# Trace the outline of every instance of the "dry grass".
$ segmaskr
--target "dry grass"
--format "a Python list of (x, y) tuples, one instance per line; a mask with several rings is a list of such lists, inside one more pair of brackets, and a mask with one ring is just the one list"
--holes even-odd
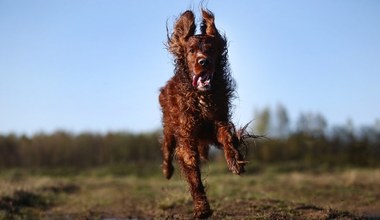
[[(186, 185), (177, 172), (172, 180), (168, 181), (161, 176), (141, 177), (132, 176), (96, 175), (92, 173), (59, 177), (46, 175), (29, 175), (25, 172), (14, 172), (9, 171), (0, 176), (0, 218), (11, 218), (35, 217), (41, 219), (83, 219), (90, 218), (95, 219), (109, 218), (166, 219), (184, 219), (192, 217), (192, 205)], [(341, 171), (323, 172), (288, 172), (282, 173), (267, 171), (260, 173), (242, 176), (235, 176), (223, 171), (224, 167), (210, 165), (204, 169), (205, 182), (207, 187), (207, 191), (214, 213), (213, 219), (285, 219), (289, 218), (298, 219), (326, 219), (336, 216), (346, 219), (355, 219), (359, 216), (380, 216), (380, 169), (350, 169)], [(22, 200), (18, 201), (15, 196), (20, 192), (29, 192), (31, 196), (36, 195), (37, 201), (44, 206), (35, 206)]]

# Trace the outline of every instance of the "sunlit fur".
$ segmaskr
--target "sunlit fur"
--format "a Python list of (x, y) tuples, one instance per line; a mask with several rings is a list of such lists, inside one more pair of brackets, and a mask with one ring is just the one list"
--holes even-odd
[[(175, 68), (174, 75), (160, 91), (159, 100), (163, 115), (163, 138), (162, 143), (163, 163), (162, 167), (165, 177), (170, 179), (174, 171), (172, 160), (175, 157), (190, 187), (190, 192), (194, 202), (194, 217), (199, 218), (205, 218), (212, 214), (201, 179), (200, 166), (200, 159), (207, 160), (209, 145), (215, 145), (223, 150), (229, 169), (236, 174), (244, 172), (243, 156), (238, 151), (238, 145), (240, 138), (236, 134), (235, 129), (231, 121), (231, 102), (235, 94), (235, 83), (231, 76), (228, 61), (227, 38), (221, 35), (215, 26), (214, 16), (209, 10), (202, 10), (201, 34), (195, 35), (196, 30), (195, 19), (192, 11), (186, 11), (180, 15), (175, 24), (173, 32), (168, 38), (167, 46), (169, 51), (174, 57)], [(212, 50), (208, 51), (201, 48), (195, 48), (201, 55), (210, 59), (210, 66), (197, 67), (192, 60), (198, 58), (189, 54), (189, 42), (193, 43), (198, 40), (200, 45), (205, 41), (212, 43)], [(192, 76), (203, 72), (207, 72), (213, 75), (210, 88), (206, 91), (201, 91), (194, 86)]]

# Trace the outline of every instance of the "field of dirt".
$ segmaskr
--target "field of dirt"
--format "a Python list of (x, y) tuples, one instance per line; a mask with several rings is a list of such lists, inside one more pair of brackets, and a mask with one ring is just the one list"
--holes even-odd
[[(139, 177), (135, 175), (111, 175), (106, 172), (90, 171), (76, 175), (31, 174), (30, 171), (19, 170), (2, 171), (0, 178), (0, 219), (105, 219), (109, 220), (120, 219), (129, 220), (152, 219), (192, 219), (192, 204), (186, 184), (177, 172), (170, 182), (157, 174), (149, 176)], [(348, 169), (337, 171), (313, 172), (299, 172), (295, 171), (279, 172), (268, 169), (264, 171), (240, 176), (235, 176), (225, 171), (224, 167), (208, 167), (204, 169), (203, 174), (208, 196), (213, 210), (213, 216), (209, 219), (380, 219), (380, 169)]]

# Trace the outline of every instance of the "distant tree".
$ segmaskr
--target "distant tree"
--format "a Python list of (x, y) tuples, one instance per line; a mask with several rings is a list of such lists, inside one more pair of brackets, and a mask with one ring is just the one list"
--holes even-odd
[(0, 168), (3, 167), (9, 167), (13, 166), (18, 165), (17, 161), (19, 161), (19, 155), (18, 138), (15, 134), (11, 134), (7, 136), (0, 136), (0, 159), (1, 163), (0, 164)]
[(290, 122), (286, 108), (281, 104), (278, 104), (276, 109), (277, 123), (277, 134), (280, 138), (284, 138), (288, 136), (289, 134), (289, 120)]
[(338, 126), (334, 126), (331, 133), (333, 139), (337, 140), (345, 144), (348, 144), (355, 141), (355, 137), (353, 121), (350, 119), (348, 119), (346, 123), (346, 124)]
[(254, 125), (255, 132), (259, 134), (266, 134), (269, 130), (271, 120), (271, 116), (269, 107), (265, 107), (262, 111), (259, 110), (255, 111)]
[(360, 128), (359, 135), (359, 139), (368, 141), (370, 145), (378, 146), (376, 147), (380, 152), (380, 120), (378, 119), (376, 120), (375, 120), (374, 124), (369, 126), (363, 126)]
[(301, 113), (298, 119), (297, 124), (297, 128), (298, 132), (314, 136), (320, 136), (325, 134), (325, 130), (327, 126), (327, 122), (326, 120), (321, 114), (317, 113), (318, 114), (310, 113)]

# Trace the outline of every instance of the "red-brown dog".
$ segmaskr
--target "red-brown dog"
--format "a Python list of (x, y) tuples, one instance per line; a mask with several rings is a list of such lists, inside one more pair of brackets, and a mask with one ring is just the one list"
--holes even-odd
[(200, 159), (208, 159), (209, 145), (215, 145), (223, 150), (229, 168), (235, 175), (244, 172), (244, 159), (238, 149), (241, 137), (237, 133), (231, 121), (231, 101), (234, 96), (235, 84), (231, 77), (227, 57), (227, 39), (219, 33), (214, 22), (214, 16), (210, 11), (202, 9), (203, 20), (200, 28), (201, 34), (195, 35), (196, 28), (193, 12), (188, 10), (181, 14), (175, 24), (173, 33), (168, 38), (168, 51), (174, 55), (175, 61), (175, 74), (160, 91), (159, 100), (163, 114), (163, 141), (162, 145), (163, 159), (163, 172), (166, 178), (171, 178), (174, 170), (172, 163), (174, 154), (190, 186), (190, 190), (194, 204), (194, 217), (199, 218), (207, 218), (212, 214), (201, 179), (200, 166)]

